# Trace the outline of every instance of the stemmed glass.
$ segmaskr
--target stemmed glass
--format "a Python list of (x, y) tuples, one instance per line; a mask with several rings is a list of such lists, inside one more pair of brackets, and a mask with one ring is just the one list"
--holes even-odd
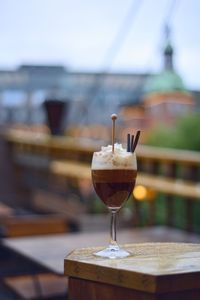
[(122, 148), (122, 146), (118, 144), (115, 144), (115, 152), (112, 152), (111, 146), (106, 147), (107, 154), (105, 161), (101, 151), (93, 153), (92, 166), (91, 164), (92, 174), (92, 179), (95, 191), (99, 197), (107, 207), (111, 214), (110, 237), (110, 242), (108, 247), (93, 254), (97, 256), (111, 258), (121, 258), (126, 257), (130, 255), (130, 253), (122, 248), (117, 244), (116, 233), (116, 217), (117, 213), (129, 197), (133, 190), (135, 183), (137, 172), (136, 156), (135, 153), (129, 152)]

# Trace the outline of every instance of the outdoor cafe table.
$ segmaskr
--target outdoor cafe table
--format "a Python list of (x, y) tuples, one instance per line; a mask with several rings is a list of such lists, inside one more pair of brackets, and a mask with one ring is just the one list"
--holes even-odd
[(200, 299), (200, 245), (187, 243), (142, 243), (138, 244), (130, 244), (124, 247), (133, 254), (130, 257), (121, 259), (108, 259), (96, 257), (92, 254), (100, 248), (84, 248), (75, 250), (65, 258), (65, 273), (69, 278), (69, 300), (75, 300), (79, 299), (84, 300), (108, 300), (112, 299), (119, 300), (123, 299), (130, 300), (162, 300), (195, 300)]
[[(65, 256), (75, 249), (86, 247), (101, 246), (108, 244), (109, 234), (106, 230), (106, 232), (86, 232), (48, 235), (42, 236), (23, 237), (13, 238), (5, 238), (2, 240), (3, 244), (18, 253), (52, 272), (62, 275), (64, 273), (63, 260)], [(200, 243), (200, 239), (199, 235), (184, 232), (180, 230), (157, 226), (155, 227), (128, 229), (118, 230), (118, 239), (119, 243), (130, 243), (153, 242), (163, 241), (168, 242), (183, 242)]]
[[(63, 261), (64, 257), (68, 254), (74, 249), (82, 247), (107, 245), (105, 244), (108, 243), (109, 234), (106, 230), (106, 232), (73, 233), (61, 234), (53, 234), (42, 236), (23, 237), (11, 238), (3, 238), (3, 244), (31, 261), (36, 263), (50, 271), (61, 275), (64, 274), (64, 270)], [(150, 228), (147, 232), (143, 230), (120, 230), (119, 235), (119, 240), (124, 244), (127, 240), (132, 242), (140, 240), (141, 241), (145, 241), (151, 239), (154, 234)], [(159, 230), (157, 230), (156, 236), (160, 236)]]

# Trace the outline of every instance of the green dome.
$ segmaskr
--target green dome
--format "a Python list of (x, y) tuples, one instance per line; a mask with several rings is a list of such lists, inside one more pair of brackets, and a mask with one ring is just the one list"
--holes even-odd
[(183, 92), (187, 92), (187, 90), (180, 76), (173, 70), (163, 70), (162, 72), (156, 75), (151, 75), (149, 79), (147, 81), (144, 88), (144, 92), (147, 94), (150, 93), (166, 93), (178, 91)]

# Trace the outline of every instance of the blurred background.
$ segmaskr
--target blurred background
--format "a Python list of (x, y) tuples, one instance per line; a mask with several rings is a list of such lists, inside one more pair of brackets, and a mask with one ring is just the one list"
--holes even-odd
[[(141, 1), (119, 1), (115, 2), (79, 1), (32, 1), (28, 2), (20, 0), (17, 5), (11, 1), (1, 2), (1, 48), (0, 67), (1, 112), (0, 119), (1, 124), (8, 124), (45, 125), (45, 112), (42, 105), (45, 99), (50, 98), (62, 99), (70, 103), (69, 112), (65, 120), (65, 129), (67, 134), (77, 126), (82, 131), (91, 124), (97, 124), (106, 125), (110, 123), (110, 114), (114, 111), (122, 113), (121, 122), (133, 119), (133, 109), (144, 107), (144, 120), (137, 124), (131, 124), (132, 128), (136, 125), (145, 126), (145, 121), (152, 115), (151, 119), (161, 119), (170, 117), (194, 110), (194, 105), (198, 106), (200, 83), (199, 79), (200, 62), (198, 55), (200, 44), (198, 30), (198, 13), (199, 5), (198, 1), (160, 1), (156, 6), (151, 0)], [(168, 100), (167, 114), (160, 114), (161, 107), (154, 108), (156, 100), (148, 97), (153, 93), (167, 94)], [(124, 116), (127, 108), (129, 112), (128, 117)], [(157, 116), (153, 116), (152, 109)]]
[[(19, 281), (26, 274), (26, 279), (21, 290), (27, 290), (27, 276), (45, 272), (41, 267), (33, 265), (22, 256), (18, 267), (15, 251), (5, 243), (10, 239), (28, 238), (32, 236), (47, 236), (107, 231), (109, 226), (107, 210), (95, 195), (91, 182), (90, 169), (92, 153), (102, 146), (111, 143), (111, 113), (118, 113), (116, 140), (126, 146), (127, 133), (135, 134), (137, 130), (141, 130), (140, 144), (137, 148), (138, 168), (138, 177), (135, 189), (125, 207), (120, 212), (119, 227), (126, 230), (143, 229), (144, 240), (150, 237), (148, 229), (153, 227), (151, 239), (158, 241), (163, 240), (163, 232), (160, 228), (165, 228), (165, 239), (172, 241), (199, 241), (200, 225), (200, 153), (200, 61), (199, 57), (200, 47), (199, 21), (200, 2), (196, 0), (162, 0), (156, 2), (152, 0), (112, 0), (108, 1), (86, 0), (36, 0), (0, 1), (0, 37), (1, 41), (0, 60), (0, 226), (1, 244), (0, 257), (2, 269), (0, 283), (0, 289), (5, 295), (5, 299), (57, 299), (66, 299), (66, 290), (60, 289), (50, 295), (42, 297), (41, 292), (36, 289), (37, 297), (29, 294), (31, 290), (22, 296), (19, 292)], [(64, 294), (64, 298), (55, 296), (56, 292)], [(54, 277), (44, 279), (51, 284)], [(44, 277), (38, 284), (43, 285)], [(63, 282), (66, 289), (68, 283)]]

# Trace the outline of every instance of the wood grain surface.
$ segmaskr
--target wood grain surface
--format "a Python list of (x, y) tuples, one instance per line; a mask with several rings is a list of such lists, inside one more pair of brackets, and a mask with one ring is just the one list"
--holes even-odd
[(65, 274), (71, 277), (79, 278), (123, 287), (151, 293), (162, 293), (187, 290), (200, 288), (200, 244), (174, 243), (142, 243), (138, 244), (124, 245), (124, 248), (130, 251), (133, 255), (127, 258), (119, 259), (104, 259), (94, 256), (93, 254), (98, 248), (86, 248), (73, 251), (72, 253), (65, 258)]

